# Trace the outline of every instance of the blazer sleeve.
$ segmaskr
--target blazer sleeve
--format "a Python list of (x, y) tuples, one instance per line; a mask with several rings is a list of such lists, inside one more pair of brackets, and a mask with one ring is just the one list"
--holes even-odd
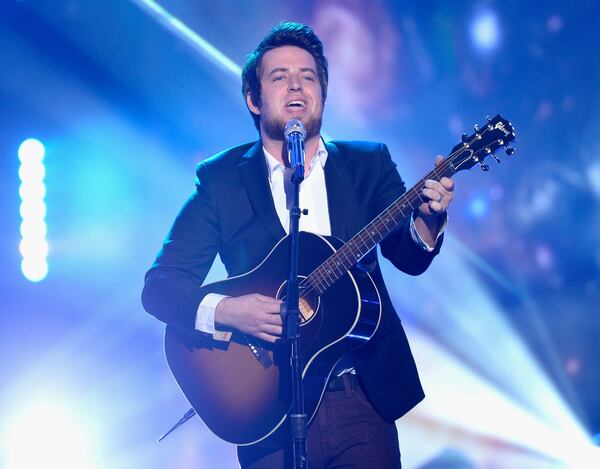
[(174, 222), (153, 265), (145, 276), (145, 282), (142, 294), (142, 302), (145, 310), (167, 324), (174, 324), (188, 328), (194, 328), (195, 320), (198, 307), (205, 294), (201, 286), (219, 250), (220, 244), (220, 235), (216, 194), (207, 165), (201, 162), (197, 168), (196, 189), (185, 203)]
[[(382, 255), (392, 262), (395, 267), (404, 272), (411, 275), (418, 275), (424, 272), (438, 253), (443, 240), (443, 234), (439, 238), (433, 251), (429, 252), (419, 246), (412, 238), (410, 231), (410, 217), (407, 217), (406, 222), (384, 240), (380, 244)], [(386, 145), (381, 143), (380, 154), (380, 168), (374, 205), (374, 216), (379, 214), (406, 191), (406, 187), (397, 170)]]

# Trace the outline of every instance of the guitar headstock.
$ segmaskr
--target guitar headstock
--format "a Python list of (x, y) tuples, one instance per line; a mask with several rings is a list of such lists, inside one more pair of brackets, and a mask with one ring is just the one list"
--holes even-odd
[(479, 163), (483, 171), (487, 171), (489, 167), (485, 162), (486, 158), (491, 155), (497, 162), (501, 162), (499, 158), (495, 153), (498, 148), (504, 148), (507, 155), (513, 155), (516, 149), (508, 144), (515, 140), (516, 136), (511, 123), (499, 115), (492, 118), (488, 118), (486, 123), (482, 126), (475, 125), (475, 132), (471, 135), (463, 134), (462, 138), (462, 142), (456, 145), (446, 160), (452, 168), (454, 172), (472, 168), (475, 164)]

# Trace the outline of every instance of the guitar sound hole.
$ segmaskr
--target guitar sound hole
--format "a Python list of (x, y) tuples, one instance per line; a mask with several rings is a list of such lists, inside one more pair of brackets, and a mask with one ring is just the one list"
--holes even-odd
[[(300, 315), (300, 324), (303, 325), (311, 321), (318, 309), (320, 304), (320, 300), (319, 296), (312, 293), (303, 292), (300, 288), (300, 299), (299, 303)], [(284, 301), (286, 300), (287, 286), (287, 281), (281, 284), (277, 292), (276, 298)], [(300, 282), (306, 277), (299, 276)]]
[(301, 298), (299, 302), (301, 320), (301, 324), (309, 321), (314, 316), (316, 312), (312, 305), (305, 298)]

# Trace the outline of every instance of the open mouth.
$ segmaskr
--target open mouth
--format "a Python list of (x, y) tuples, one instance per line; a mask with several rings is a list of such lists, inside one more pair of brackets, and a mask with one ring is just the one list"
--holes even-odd
[(302, 109), (306, 107), (306, 105), (304, 101), (298, 100), (292, 100), (294, 101), (290, 101), (286, 106), (287, 108), (296, 109)]

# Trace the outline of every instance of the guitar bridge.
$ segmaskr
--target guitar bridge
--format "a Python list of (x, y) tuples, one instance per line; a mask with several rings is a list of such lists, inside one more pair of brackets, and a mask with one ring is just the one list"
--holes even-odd
[(245, 334), (245, 339), (249, 348), (254, 356), (265, 369), (268, 369), (274, 363), (271, 359), (266, 350), (256, 343), (253, 339), (246, 335)]

